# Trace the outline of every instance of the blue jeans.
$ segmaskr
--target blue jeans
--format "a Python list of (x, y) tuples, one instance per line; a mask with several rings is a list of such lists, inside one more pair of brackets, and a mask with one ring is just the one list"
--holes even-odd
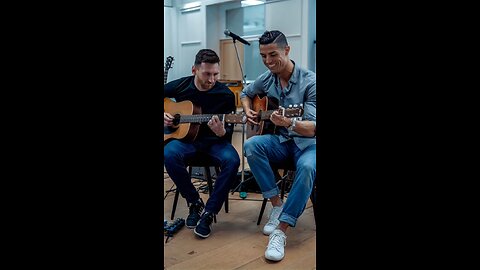
[(200, 139), (192, 143), (187, 143), (177, 140), (173, 140), (164, 147), (164, 164), (168, 174), (175, 184), (181, 195), (190, 203), (196, 202), (200, 197), (191, 180), (191, 178), (186, 168), (185, 160), (196, 155), (197, 152), (200, 152), (211, 157), (215, 165), (220, 167), (220, 172), (215, 182), (213, 191), (206, 204), (205, 211), (211, 212), (217, 214), (220, 210), (229, 193), (231, 187), (236, 177), (240, 163), (240, 159), (236, 150), (230, 143), (226, 142), (211, 144), (204, 142)]
[(283, 206), (283, 211), (278, 219), (282, 222), (288, 223), (291, 227), (295, 227), (297, 220), (303, 212), (310, 196), (316, 176), (316, 145), (311, 145), (302, 151), (298, 148), (292, 139), (281, 144), (277, 135), (262, 135), (249, 138), (244, 144), (245, 153), (251, 170), (262, 192), (264, 198), (271, 198), (280, 194), (279, 189), (276, 184), (276, 179), (269, 163), (282, 163), (292, 157), (296, 165), (296, 171), (295, 178), (287, 199)]

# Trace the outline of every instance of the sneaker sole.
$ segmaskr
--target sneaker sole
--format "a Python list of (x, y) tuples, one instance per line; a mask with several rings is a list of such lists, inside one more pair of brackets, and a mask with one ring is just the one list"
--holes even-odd
[(186, 225), (187, 228), (192, 229), (196, 228), (196, 224), (195, 226), (190, 226)]
[(266, 255), (265, 257), (266, 259), (272, 261), (281, 261), (284, 257), (284, 256), (278, 259), (274, 258), (276, 259), (272, 258), (268, 258)]
[(274, 230), (278, 228), (278, 224), (277, 227), (274, 227), (276, 228), (269, 232), (266, 232), (264, 228), (262, 229), (262, 233), (267, 236), (269, 236)]
[(205, 238), (209, 237), (210, 233), (206, 235), (203, 235), (199, 233), (194, 229), (194, 233), (198, 236), (204, 238)]

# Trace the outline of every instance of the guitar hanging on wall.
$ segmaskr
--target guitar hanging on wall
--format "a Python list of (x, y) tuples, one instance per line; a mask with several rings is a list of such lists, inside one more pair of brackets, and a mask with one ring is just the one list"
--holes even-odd
[[(168, 56), (165, 63), (164, 70), (164, 86), (167, 82), (168, 74), (169, 69), (171, 69), (173, 65), (174, 58), (172, 56)], [(176, 100), (172, 98), (171, 100), (174, 101)], [(164, 102), (166, 99), (168, 98), (164, 98)]]
[(164, 72), (164, 84), (166, 84), (168, 75), (168, 70), (172, 68), (172, 66), (174, 59), (172, 56), (168, 56), (165, 63)]

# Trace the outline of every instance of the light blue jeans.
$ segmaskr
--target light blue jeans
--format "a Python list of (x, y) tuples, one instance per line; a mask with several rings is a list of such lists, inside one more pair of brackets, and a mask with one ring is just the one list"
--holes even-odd
[(316, 145), (311, 145), (302, 151), (298, 148), (292, 139), (286, 142), (280, 143), (278, 135), (262, 135), (260, 136), (254, 136), (245, 141), (244, 147), (249, 166), (262, 192), (264, 198), (270, 198), (280, 194), (280, 191), (276, 184), (276, 179), (269, 163), (282, 163), (292, 157), (296, 165), (296, 171), (295, 178), (287, 199), (283, 206), (283, 211), (278, 219), (282, 222), (288, 223), (291, 227), (295, 227), (297, 220), (303, 212), (310, 196), (316, 176)]

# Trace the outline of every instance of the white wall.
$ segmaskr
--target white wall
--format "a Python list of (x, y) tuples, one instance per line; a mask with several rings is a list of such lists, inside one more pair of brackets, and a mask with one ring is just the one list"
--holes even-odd
[(220, 26), (219, 22), (220, 14), (219, 5), (209, 5), (206, 9), (206, 25), (207, 29), (206, 34), (206, 46), (211, 49), (215, 51), (220, 56), (219, 45), (219, 41), (223, 36), (223, 31)]
[(179, 63), (177, 76), (180, 77), (191, 75), (191, 68), (193, 64), (196, 53), (201, 49), (206, 47), (206, 24), (205, 7), (201, 5), (200, 9), (186, 12), (180, 10), (179, 17), (179, 35), (178, 39), (179, 51)]
[(177, 31), (172, 31), (177, 28), (177, 13), (175, 8), (169, 7), (164, 7), (164, 64), (167, 57), (170, 56), (174, 57), (173, 68), (169, 70), (168, 79), (167, 77), (167, 82), (172, 80), (172, 78), (179, 77), (177, 73), (178, 69), (177, 65), (179, 60), (178, 57), (178, 49), (176, 45), (178, 38)]
[[(173, 7), (164, 7), (165, 22), (164, 27), (164, 36), (165, 40), (164, 53), (165, 58), (170, 55), (175, 58), (174, 65), (170, 71), (168, 81), (190, 75), (195, 55), (198, 50), (204, 48), (211, 48), (219, 54), (219, 40), (224, 39), (225, 19), (226, 10), (242, 6), (239, 0), (207, 1), (201, 1), (200, 9), (194, 11), (184, 12), (180, 11), (184, 4), (199, 1), (191, 0), (172, 0)], [(299, 65), (310, 69), (315, 58), (312, 53), (316, 47), (312, 47), (313, 41), (316, 37), (313, 17), (315, 17), (315, 0), (286, 0), (266, 3), (266, 16), (265, 20), (267, 30), (281, 30), (286, 36), (292, 49), (289, 57)], [(258, 40), (258, 36), (246, 37), (247, 40)]]
[(316, 0), (309, 0), (305, 2), (304, 7), (307, 12), (307, 16), (304, 16), (304, 20), (307, 25), (307, 30), (306, 41), (304, 47), (307, 64), (306, 67), (312, 71), (316, 72), (316, 45), (314, 42), (316, 39)]
[(291, 48), (290, 55), (290, 59), (294, 60), (298, 65), (303, 66), (302, 49), (302, 1), (297, 0), (297, 1), (292, 0), (290, 1), (283, 1), (266, 4), (266, 11), (265, 26), (267, 30), (278, 30), (284, 33)]

